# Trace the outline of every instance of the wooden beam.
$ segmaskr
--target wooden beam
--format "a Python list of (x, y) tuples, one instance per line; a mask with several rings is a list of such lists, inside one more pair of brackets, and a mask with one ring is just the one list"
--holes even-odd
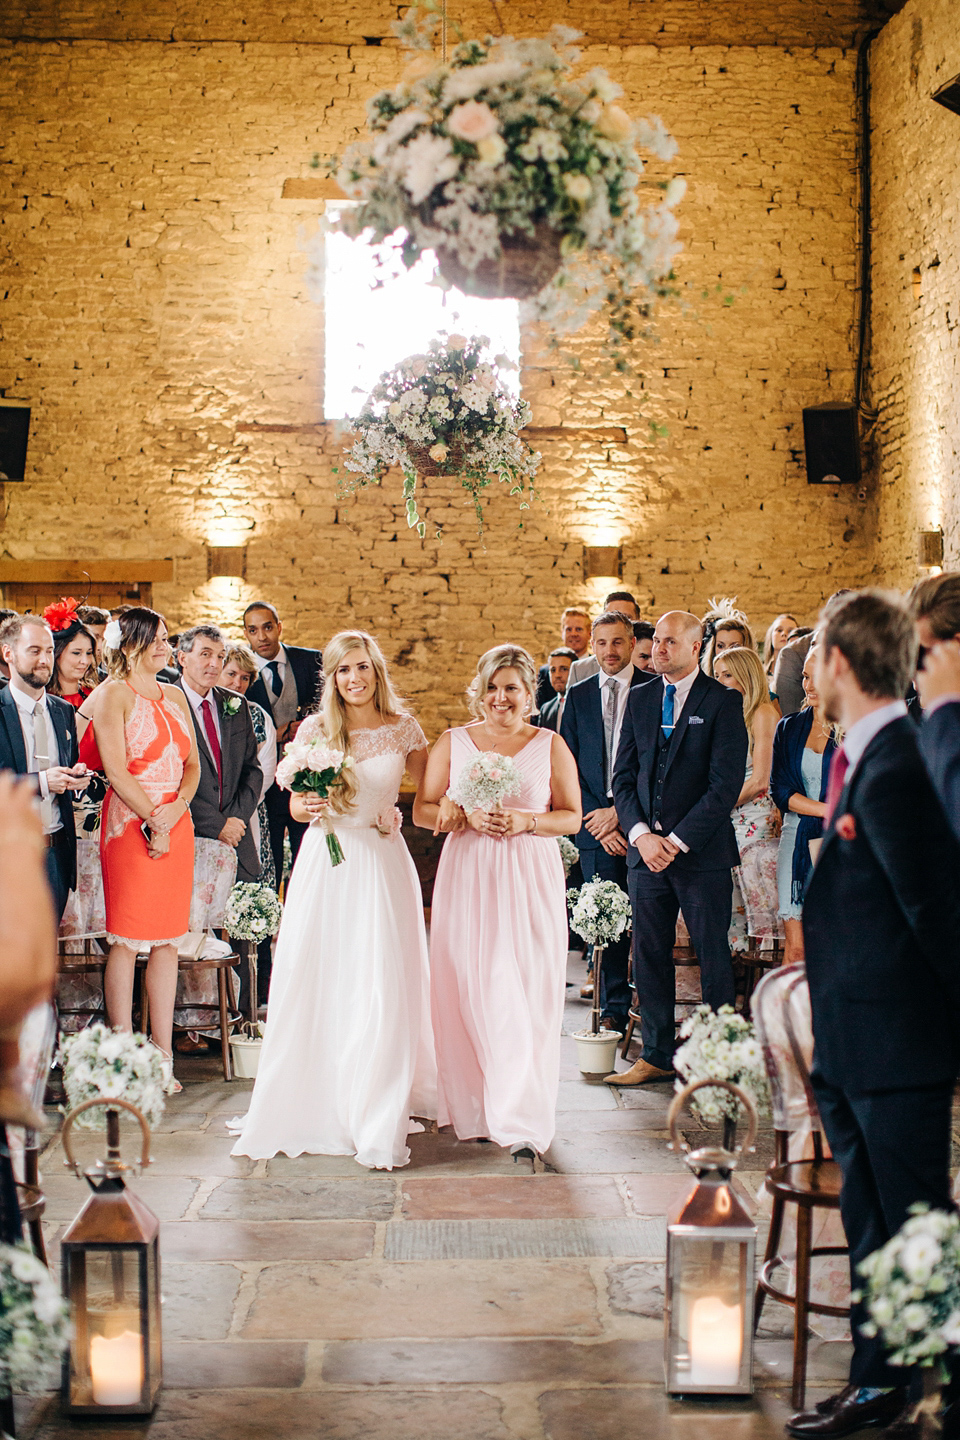
[(87, 577), (92, 584), (141, 583), (155, 583), (173, 580), (173, 559), (157, 560), (132, 559), (126, 560), (59, 559), (29, 560), (0, 559), (0, 582), (47, 584), (80, 585)]
[(628, 438), (625, 427), (571, 427), (561, 426), (543, 427), (527, 426), (521, 432), (523, 437), (532, 442), (568, 439), (574, 439), (600, 445), (626, 445)]

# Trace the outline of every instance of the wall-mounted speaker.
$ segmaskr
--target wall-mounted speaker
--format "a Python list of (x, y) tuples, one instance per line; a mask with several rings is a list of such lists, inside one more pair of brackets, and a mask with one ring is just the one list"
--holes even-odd
[(855, 405), (833, 403), (803, 409), (803, 419), (806, 465), (808, 483), (832, 485), (845, 484), (858, 484), (861, 478), (861, 462), (858, 413)]
[(30, 408), (0, 399), (0, 481), (24, 481), (30, 414)]

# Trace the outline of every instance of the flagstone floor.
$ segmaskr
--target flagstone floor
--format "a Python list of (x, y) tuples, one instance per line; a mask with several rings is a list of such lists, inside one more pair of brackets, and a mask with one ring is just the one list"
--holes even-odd
[[(173, 1100), (154, 1139), (155, 1162), (134, 1187), (162, 1219), (164, 1386), (156, 1413), (148, 1421), (72, 1422), (60, 1416), (56, 1395), (18, 1402), (18, 1432), (26, 1440), (59, 1440), (82, 1433), (89, 1440), (150, 1435), (151, 1440), (240, 1440), (277, 1432), (287, 1440), (608, 1440), (645, 1439), (761, 1440), (780, 1435), (789, 1406), (790, 1315), (770, 1304), (757, 1348), (756, 1393), (752, 1399), (670, 1401), (663, 1389), (661, 1305), (666, 1211), (688, 1184), (688, 1172), (665, 1142), (669, 1086), (617, 1093), (579, 1078), (571, 1040), (565, 1038), (557, 1136), (542, 1172), (491, 1145), (459, 1144), (450, 1133), (414, 1135), (412, 1164), (394, 1174), (367, 1172), (350, 1159), (311, 1157), (256, 1162), (233, 1158), (225, 1121), (245, 1109), (251, 1082), (223, 1083), (215, 1057), (178, 1061), (184, 1092)], [(62, 1169), (62, 1150), (54, 1139), (42, 1158), (51, 1248), (84, 1199), (85, 1187)], [(811, 1400), (841, 1386), (849, 1359), (846, 1343), (812, 1341), (809, 1371)], [(767, 1131), (740, 1180), (754, 1197), (771, 1149)], [(571, 997), (565, 1028), (581, 1029), (587, 1007)], [(572, 997), (576, 998), (584, 967), (571, 956)]]

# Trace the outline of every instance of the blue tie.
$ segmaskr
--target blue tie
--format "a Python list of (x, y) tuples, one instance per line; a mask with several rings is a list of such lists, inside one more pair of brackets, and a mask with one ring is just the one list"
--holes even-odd
[(674, 727), (674, 698), (677, 687), (673, 684), (667, 684), (664, 689), (662, 708), (662, 729), (665, 739), (671, 738)]

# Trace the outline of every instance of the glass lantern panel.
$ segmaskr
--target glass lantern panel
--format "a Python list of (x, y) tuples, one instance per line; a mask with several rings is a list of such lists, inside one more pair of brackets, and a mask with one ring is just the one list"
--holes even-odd
[(131, 1406), (140, 1403), (143, 1387), (143, 1343), (141, 1314), (140, 1255), (138, 1251), (87, 1249), (70, 1254), (69, 1295), (75, 1338), (72, 1348), (71, 1403), (110, 1406)]
[(749, 1320), (747, 1305), (747, 1244), (740, 1240), (684, 1237), (674, 1252), (673, 1297), (673, 1361), (678, 1378), (684, 1377), (691, 1389), (719, 1389), (739, 1385), (744, 1351), (745, 1316)]

